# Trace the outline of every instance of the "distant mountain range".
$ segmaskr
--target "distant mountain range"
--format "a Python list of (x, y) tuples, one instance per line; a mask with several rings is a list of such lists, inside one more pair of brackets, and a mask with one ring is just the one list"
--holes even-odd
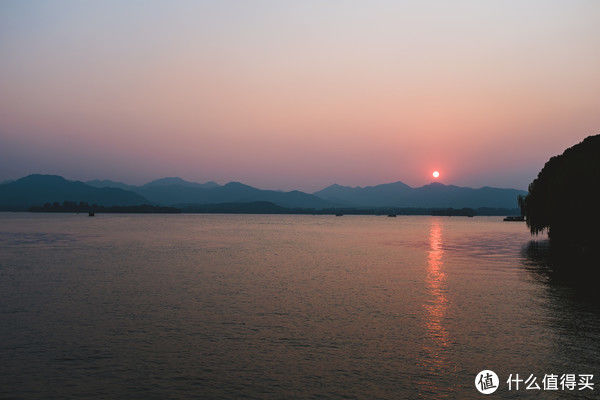
[(439, 208), (446, 207), (461, 208), (465, 207), (474, 208), (486, 207), (495, 208), (514, 208), (518, 206), (517, 199), (518, 195), (524, 195), (528, 192), (512, 189), (507, 189), (484, 187), (476, 189), (438, 183), (431, 183), (421, 187), (413, 188), (401, 182), (364, 187), (351, 187), (336, 185), (332, 185), (320, 191), (313, 193), (318, 197), (347, 206), (360, 207), (410, 207)]
[(283, 207), (296, 208), (321, 208), (334, 206), (332, 202), (320, 198), (314, 195), (298, 191), (292, 191), (288, 192), (258, 189), (238, 182), (231, 182), (224, 185), (219, 185), (214, 182), (198, 183), (186, 181), (180, 178), (170, 178), (159, 179), (140, 186), (134, 186), (112, 181), (87, 181), (87, 185), (103, 188), (111, 187), (124, 189), (125, 188), (144, 197), (152, 204), (184, 206), (182, 205), (203, 204), (232, 203), (259, 202), (263, 201), (270, 202)]
[(0, 184), (0, 207), (4, 209), (19, 210), (27, 209), (32, 206), (40, 206), (46, 203), (69, 201), (84, 202), (106, 206), (111, 206), (115, 205), (126, 206), (148, 203), (144, 197), (131, 191), (111, 187), (101, 188), (94, 187), (78, 181), (69, 181), (60, 176), (50, 175), (39, 175), (35, 174), (8, 183)]
[(139, 186), (108, 180), (70, 181), (55, 175), (30, 175), (23, 178), (0, 185), (0, 208), (17, 210), (55, 202), (71, 201), (108, 206), (125, 206), (145, 204), (168, 206), (213, 205), (223, 203), (240, 203), (269, 202), (281, 207), (321, 209), (335, 207), (369, 207), (476, 208), (484, 207), (513, 209), (517, 207), (517, 196), (527, 192), (511, 189), (504, 189), (485, 187), (477, 189), (434, 183), (417, 188), (413, 188), (401, 182), (365, 187), (350, 187), (333, 185), (312, 194), (294, 190), (289, 192), (259, 189), (237, 182), (232, 182), (222, 185), (212, 182), (200, 183), (190, 182), (177, 177), (162, 178)]
[(137, 191), (143, 189), (158, 188), (162, 188), (166, 186), (177, 186), (195, 188), (203, 188), (207, 189), (220, 186), (217, 183), (212, 181), (204, 183), (200, 183), (190, 182), (178, 177), (167, 177), (159, 179), (147, 183), (141, 186), (130, 185), (123, 183), (110, 180), (92, 180), (84, 182), (89, 185), (100, 188), (107, 187), (111, 187), (120, 188), (126, 190)]

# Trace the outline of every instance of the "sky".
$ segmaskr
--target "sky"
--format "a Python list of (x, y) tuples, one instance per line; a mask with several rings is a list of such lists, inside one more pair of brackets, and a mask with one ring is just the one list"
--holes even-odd
[(400, 180), (412, 186), (428, 184), (437, 169), (442, 183), (476, 187), (487, 186), (526, 188), (549, 158), (590, 135), (600, 133), (600, 2), (595, 0), (483, 1), (283, 1), (21, 1), (1, 0), (0, 5), (0, 181), (35, 173), (59, 174), (73, 180), (110, 179), (137, 184), (168, 175), (195, 181), (240, 182), (267, 189), (316, 191), (332, 183), (366, 186)]

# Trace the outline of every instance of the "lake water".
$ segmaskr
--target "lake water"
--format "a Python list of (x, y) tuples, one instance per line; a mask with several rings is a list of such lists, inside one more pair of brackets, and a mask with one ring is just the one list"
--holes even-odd
[(600, 386), (600, 313), (596, 302), (577, 294), (577, 289), (548, 275), (532, 251), (530, 234), (524, 224), (503, 222), (500, 217), (350, 216), (250, 215), (99, 215), (0, 213), (0, 396), (4, 398), (361, 398), (482, 398), (473, 385), (477, 372), (488, 368), (500, 375), (500, 389), (489, 397), (520, 398), (529, 396), (593, 398), (600, 389), (569, 392), (507, 391), (508, 374), (537, 375), (539, 384), (544, 374), (594, 374), (594, 383)]

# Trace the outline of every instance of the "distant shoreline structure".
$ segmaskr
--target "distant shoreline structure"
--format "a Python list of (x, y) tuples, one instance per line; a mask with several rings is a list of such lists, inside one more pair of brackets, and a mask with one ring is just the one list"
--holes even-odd
[(293, 215), (366, 215), (385, 216), (408, 215), (455, 216), (495, 216), (518, 215), (519, 209), (491, 208), (431, 208), (409, 207), (355, 208), (327, 208), (323, 209), (291, 208), (282, 207), (270, 202), (223, 203), (200, 205), (184, 205), (177, 207), (169, 207), (149, 205), (123, 206), (104, 206), (82, 202), (66, 201), (62, 203), (47, 203), (42, 206), (33, 206), (26, 210), (5, 210), (9, 211), (18, 211), (38, 213), (86, 213), (90, 212), (101, 213), (133, 213), (156, 214), (270, 214)]

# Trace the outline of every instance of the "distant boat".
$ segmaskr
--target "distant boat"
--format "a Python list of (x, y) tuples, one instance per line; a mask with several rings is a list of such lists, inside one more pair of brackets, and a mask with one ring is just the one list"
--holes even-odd
[(508, 216), (504, 218), (504, 221), (510, 221), (512, 222), (523, 221), (525, 220), (524, 216)]
[(345, 215), (342, 213), (336, 213), (335, 216), (338, 217)]
[(398, 215), (394, 214), (389, 214), (386, 216), (391, 217), (395, 217)]
[(95, 216), (95, 212), (91, 210), (88, 212), (88, 216), (91, 217)]

